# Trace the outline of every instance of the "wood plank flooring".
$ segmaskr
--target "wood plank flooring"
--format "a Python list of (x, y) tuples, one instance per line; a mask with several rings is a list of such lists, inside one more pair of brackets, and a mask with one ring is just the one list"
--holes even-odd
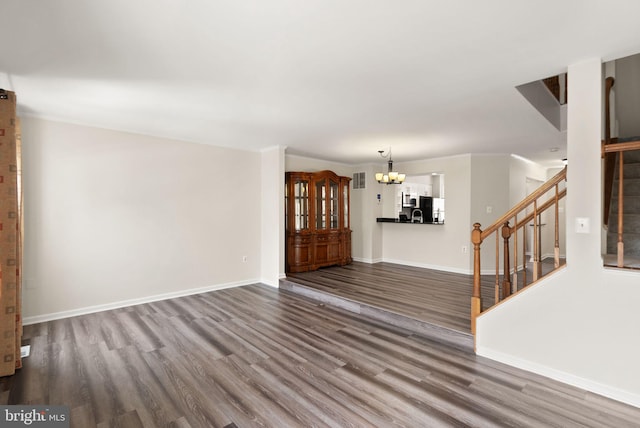
[[(351, 300), (368, 304), (402, 315), (462, 332), (470, 333), (470, 306), (473, 280), (470, 275), (458, 274), (382, 262), (374, 264), (354, 262), (346, 266), (325, 268), (310, 272), (288, 274), (287, 278), (298, 283)], [(489, 281), (485, 281), (482, 288), (483, 300), (487, 303), (493, 303), (493, 286)]]
[[(470, 334), (470, 305), (472, 293), (473, 279), (471, 275), (460, 274), (383, 262), (374, 264), (354, 262), (348, 265), (328, 267), (309, 272), (287, 274), (287, 279), (296, 283), (349, 300), (362, 303), (424, 322)], [(481, 290), (484, 309), (493, 305), (495, 300), (495, 275), (482, 276)], [(552, 260), (541, 264), (545, 276), (553, 267)], [(523, 288), (522, 281), (523, 277), (520, 272), (518, 290)], [(534, 276), (529, 268), (528, 274), (528, 284)]]
[(252, 285), (60, 320), (25, 327), (25, 341), (31, 345), (31, 356), (24, 360), (24, 367), (14, 376), (0, 379), (0, 404), (56, 404), (70, 406), (72, 427), (382, 427), (393, 426), (426, 427), (448, 426), (589, 427), (638, 427), (640, 410), (416, 336), (400, 329), (262, 285)]

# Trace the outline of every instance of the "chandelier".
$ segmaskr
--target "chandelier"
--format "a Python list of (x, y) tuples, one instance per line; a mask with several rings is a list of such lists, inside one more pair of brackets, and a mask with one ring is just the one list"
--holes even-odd
[(387, 184), (400, 184), (406, 179), (406, 174), (393, 171), (393, 161), (391, 155), (391, 147), (386, 155), (385, 154), (384, 150), (378, 150), (379, 155), (384, 158), (388, 157), (388, 169), (387, 173), (381, 172), (376, 173), (375, 177), (378, 183)]

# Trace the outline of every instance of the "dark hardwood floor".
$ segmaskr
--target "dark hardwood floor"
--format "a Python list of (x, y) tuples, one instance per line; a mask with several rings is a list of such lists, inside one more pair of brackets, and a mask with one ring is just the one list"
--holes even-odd
[[(287, 274), (287, 279), (299, 284), (352, 301), (360, 302), (411, 318), (466, 333), (471, 332), (470, 310), (473, 282), (473, 276), (383, 262), (374, 264), (354, 262), (348, 265), (328, 267), (308, 272)], [(493, 305), (495, 301), (495, 275), (485, 275), (481, 281), (481, 291), (484, 309)], [(545, 276), (553, 267), (552, 260), (547, 260), (541, 266)], [(523, 276), (521, 271), (518, 277), (517, 290), (523, 289)], [(529, 265), (527, 271), (527, 283), (531, 282), (533, 275)]]
[[(472, 289), (472, 276), (388, 263), (371, 264), (354, 262), (348, 265), (331, 267), (303, 273), (288, 274), (287, 278), (306, 286), (348, 299), (364, 303), (419, 320), (432, 323), (460, 331), (470, 332), (470, 305)], [(493, 289), (487, 285), (483, 290), (483, 298), (493, 300)]]
[(31, 355), (17, 375), (0, 380), (1, 404), (58, 404), (70, 406), (72, 427), (302, 427), (473, 426), (638, 427), (640, 409), (635, 408), (464, 352), (364, 317), (262, 285), (252, 285), (60, 320), (25, 327), (25, 341), (31, 345)]

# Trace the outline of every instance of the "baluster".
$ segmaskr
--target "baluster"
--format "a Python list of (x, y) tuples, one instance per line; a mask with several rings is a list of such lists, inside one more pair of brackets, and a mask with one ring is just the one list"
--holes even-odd
[(508, 221), (503, 224), (502, 230), (502, 235), (504, 242), (504, 253), (503, 274), (502, 297), (503, 299), (509, 297), (511, 294), (510, 268), (509, 253), (509, 239), (511, 235), (511, 229)]
[(495, 233), (495, 275), (494, 298), (494, 305), (500, 301), (500, 285), (499, 254), (499, 235), (497, 231)]
[(518, 246), (518, 227), (517, 214), (515, 214), (514, 219), (514, 268), (512, 284), (514, 284), (515, 290), (517, 293), (518, 289), (518, 250), (517, 252)]
[(481, 227), (480, 223), (475, 223), (471, 238), (474, 248), (474, 263), (473, 292), (471, 302), (471, 330), (474, 335), (476, 331), (476, 318), (482, 311), (481, 293), (480, 260), (480, 248), (482, 241), (482, 232), (480, 228)]
[(624, 267), (624, 253), (623, 230), (623, 210), (624, 202), (623, 183), (624, 157), (624, 153), (622, 150), (619, 154), (619, 176), (618, 199), (618, 232), (617, 255), (617, 267)]
[(522, 227), (523, 239), (522, 250), (524, 270), (523, 271), (523, 287), (524, 289), (527, 285), (527, 263), (528, 265), (527, 256), (527, 224), (525, 224), (529, 222), (525, 222)]
[(559, 191), (558, 184), (556, 184), (555, 189), (555, 220), (554, 243), (554, 268), (556, 269), (560, 266), (559, 258), (560, 260), (559, 237)]
[(537, 281), (539, 277), (540, 271), (540, 264), (539, 255), (540, 245), (538, 233), (539, 223), (538, 213), (537, 208), (537, 200), (534, 200), (533, 203), (534, 208), (533, 219), (533, 236), (534, 240), (533, 245), (533, 282)]

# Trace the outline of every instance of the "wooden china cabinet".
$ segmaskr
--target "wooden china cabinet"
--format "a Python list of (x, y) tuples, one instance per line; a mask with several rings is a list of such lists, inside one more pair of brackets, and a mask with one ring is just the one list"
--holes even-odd
[(345, 265), (351, 263), (351, 238), (349, 205), (350, 201), (349, 177), (341, 177), (330, 171), (314, 172), (286, 172), (285, 202), (286, 240), (286, 271), (291, 273), (315, 270), (320, 267), (334, 265)]

